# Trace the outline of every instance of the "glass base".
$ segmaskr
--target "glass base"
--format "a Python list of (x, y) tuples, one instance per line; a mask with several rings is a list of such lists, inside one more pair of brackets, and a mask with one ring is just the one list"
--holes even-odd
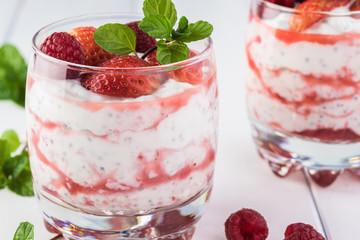
[(50, 200), (36, 190), (36, 194), (43, 212), (44, 220), (62, 233), (65, 239), (78, 240), (98, 239), (105, 240), (115, 239), (122, 240), (191, 240), (194, 233), (196, 224), (204, 212), (211, 192), (211, 187), (207, 190), (199, 194), (190, 200), (181, 205), (171, 209), (155, 211), (151, 214), (130, 216), (118, 215), (95, 215), (83, 212), (77, 209), (60, 205)]
[(268, 162), (273, 172), (280, 177), (284, 177), (288, 175), (292, 172), (300, 169), (305, 168), (311, 178), (320, 186), (328, 186), (336, 180), (336, 179), (343, 171), (348, 169), (355, 173), (360, 172), (355, 170), (360, 168), (360, 142), (324, 142), (300, 136), (287, 134), (262, 125), (254, 122), (252, 122), (253, 137), (257, 147), (260, 156)]

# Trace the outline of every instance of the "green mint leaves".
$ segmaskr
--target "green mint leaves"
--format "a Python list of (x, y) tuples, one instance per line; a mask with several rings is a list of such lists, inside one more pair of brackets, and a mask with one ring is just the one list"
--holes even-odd
[[(205, 21), (198, 21), (194, 23), (190, 23), (186, 17), (181, 17), (176, 30), (173, 29), (177, 22), (177, 13), (174, 5), (171, 0), (145, 0), (143, 3), (143, 12), (145, 17), (139, 23), (138, 27), (152, 37), (159, 40), (156, 45), (157, 49), (157, 59), (162, 64), (169, 64), (187, 59), (190, 51), (186, 44), (187, 43), (204, 39), (210, 36), (213, 30), (213, 26), (209, 23)], [(120, 24), (107, 24), (98, 28), (98, 30), (94, 32), (94, 38), (96, 43), (105, 50), (109, 52), (121, 55), (125, 55), (131, 53), (137, 54), (135, 50), (136, 44), (136, 35), (130, 28)]]
[(34, 240), (34, 227), (31, 223), (27, 222), (21, 222), (17, 229), (13, 238), (13, 240)]
[(180, 18), (177, 29), (173, 30), (177, 20), (177, 13), (174, 5), (171, 0), (145, 0), (143, 4), (143, 10), (145, 17), (139, 24), (139, 28), (146, 32), (150, 36), (154, 38), (160, 39), (157, 44), (157, 59), (162, 64), (169, 64), (187, 59), (189, 55), (189, 50), (186, 43), (203, 39), (211, 35), (213, 29), (212, 25), (204, 21), (199, 21), (195, 23), (189, 23), (187, 18), (183, 16)]
[(174, 5), (171, 0), (145, 0), (143, 3), (143, 12), (145, 17), (149, 17), (153, 15), (160, 15), (166, 17), (169, 21), (172, 27), (173, 26), (174, 26), (177, 20), (177, 13)]
[(16, 47), (10, 44), (5, 44), (0, 47), (0, 100), (8, 99), (13, 101), (17, 104), (23, 107), (25, 106), (25, 93), (26, 83), (27, 65), (24, 59)]
[(136, 36), (134, 32), (131, 28), (121, 24), (115, 23), (113, 24), (106, 24), (100, 27), (94, 32), (93, 36), (96, 43), (100, 46), (106, 51), (117, 54), (121, 55), (125, 55), (133, 52), (136, 54), (135, 48), (136, 46)]
[(18, 149), (21, 145), (18, 136), (15, 131), (11, 130), (6, 130), (0, 138), (0, 189), (7, 187), (12, 191), (17, 194), (23, 196), (34, 196), (31, 172), (30, 168), (28, 151), (24, 148), (19, 154), (15, 154)]

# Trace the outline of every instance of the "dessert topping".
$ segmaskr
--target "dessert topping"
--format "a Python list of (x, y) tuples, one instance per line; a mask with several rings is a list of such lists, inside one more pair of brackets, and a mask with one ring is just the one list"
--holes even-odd
[(318, 22), (326, 16), (315, 12), (327, 12), (331, 11), (336, 8), (344, 6), (348, 4), (350, 0), (307, 0), (297, 6), (296, 9), (300, 11), (298, 14), (293, 14), (290, 19), (290, 29), (293, 31), (300, 32), (306, 30), (314, 24)]
[(109, 70), (105, 73), (98, 73), (86, 75), (81, 81), (82, 86), (91, 91), (100, 94), (112, 96), (133, 98), (153, 93), (159, 86), (159, 80), (156, 75), (146, 74), (137, 74), (137, 75), (126, 73), (126, 68), (147, 67), (151, 65), (146, 61), (133, 55), (125, 55), (121, 56), (118, 56), (107, 61), (100, 65), (101, 67), (116, 68), (120, 69), (113, 69)]
[(89, 27), (78, 27), (71, 30), (69, 32), (70, 35), (75, 36), (81, 45), (84, 53), (85, 55), (85, 64), (87, 65), (96, 66), (105, 61), (111, 58), (115, 57), (115, 54), (104, 51), (101, 47), (96, 44), (94, 38), (93, 39), (93, 34), (96, 30), (96, 28), (91, 26), (87, 26)]

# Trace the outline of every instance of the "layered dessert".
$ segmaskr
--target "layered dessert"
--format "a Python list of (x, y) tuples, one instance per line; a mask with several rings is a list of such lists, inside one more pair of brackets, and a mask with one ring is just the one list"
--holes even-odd
[[(355, 142), (360, 140), (360, 70), (360, 22), (357, 13), (360, 5), (358, 1), (342, 0), (338, 1), (328, 0), (308, 0), (304, 1), (262, 1), (257, 9), (253, 9), (250, 18), (248, 27), (246, 48), (248, 64), (246, 81), (247, 97), (247, 104), (250, 117), (254, 123), (269, 127), (284, 133), (326, 142)], [(328, 12), (321, 14), (315, 12)]]
[[(60, 204), (73, 207), (87, 213), (103, 215), (122, 214), (126, 215), (150, 213), (179, 206), (211, 189), (217, 141), (217, 100), (218, 96), (213, 53), (211, 49), (190, 49), (190, 54), (187, 60), (167, 66), (160, 66), (151, 54), (146, 58), (140, 59), (141, 52), (123, 56), (98, 50), (95, 55), (79, 57), (71, 57), (61, 61), (70, 62), (78, 58), (73, 67), (60, 68), (63, 62), (50, 59), (60, 55), (52, 54), (54, 48), (50, 45), (60, 42), (76, 48), (74, 41), (89, 43), (89, 39), (83, 40), (84, 32), (93, 36), (94, 27), (82, 27), (71, 31), (60, 38), (59, 33), (54, 33), (39, 46), (40, 51), (28, 71), (26, 112), (27, 110), (27, 128), (29, 151), (34, 182), (39, 193), (50, 199), (60, 200)], [(206, 38), (202, 43), (211, 44), (210, 40)], [(43, 71), (54, 65), (53, 70)], [(71, 49), (70, 55), (78, 50)]]

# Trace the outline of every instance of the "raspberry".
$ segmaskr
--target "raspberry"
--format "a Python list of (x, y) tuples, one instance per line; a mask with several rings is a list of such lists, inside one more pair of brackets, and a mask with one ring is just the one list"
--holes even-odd
[(268, 235), (268, 229), (266, 221), (262, 215), (254, 210), (245, 208), (231, 214), (225, 223), (225, 231), (227, 240), (265, 240)]
[(312, 225), (301, 223), (295, 223), (291, 224), (287, 227), (284, 236), (285, 234), (285, 239), (283, 240), (324, 240), (326, 239), (311, 226)]
[(40, 45), (40, 50), (46, 54), (52, 57), (69, 62), (79, 64), (85, 64), (85, 58), (84, 53), (80, 44), (75, 37), (65, 32), (56, 32), (47, 37), (46, 40)]
[(136, 36), (136, 51), (142, 53), (144, 53), (156, 44), (156, 40), (148, 35), (148, 34), (141, 30), (138, 26), (139, 21), (134, 21), (136, 22), (132, 22), (125, 24), (125, 25), (129, 27), (135, 32)]

